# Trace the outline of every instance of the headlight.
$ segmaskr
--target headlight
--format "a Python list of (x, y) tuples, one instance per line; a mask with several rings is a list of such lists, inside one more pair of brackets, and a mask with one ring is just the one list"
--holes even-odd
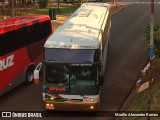
[(48, 94), (45, 94), (45, 100), (53, 100), (56, 99), (52, 96)]
[(99, 98), (95, 99), (91, 98), (84, 98), (85, 102), (98, 102), (99, 100)]
[(86, 102), (93, 102), (96, 101), (92, 98), (88, 98), (87, 97)]
[(54, 97), (50, 97), (50, 100), (54, 100)]

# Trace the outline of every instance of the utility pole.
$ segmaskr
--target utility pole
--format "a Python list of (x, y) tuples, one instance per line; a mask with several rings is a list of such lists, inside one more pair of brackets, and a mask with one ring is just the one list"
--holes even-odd
[(116, 0), (116, 7), (118, 7), (118, 0)]
[[(149, 82), (149, 86), (148, 93), (149, 91), (148, 96), (148, 112), (150, 112), (151, 108), (152, 97), (151, 92), (151, 85), (153, 78), (153, 68), (154, 64), (153, 66), (154, 52), (154, 0), (151, 0), (151, 12), (150, 16), (151, 14), (150, 18), (151, 16), (150, 20), (151, 18), (150, 23), (150, 40), (149, 51), (150, 65), (150, 69)], [(147, 120), (150, 120), (150, 118), (151, 117), (147, 116)]]
[(153, 37), (154, 33), (154, 0), (151, 0), (151, 15), (150, 28), (150, 47), (153, 48), (154, 46), (154, 40), (153, 42), (154, 38), (154, 35)]
[(113, 3), (117, 8), (118, 4), (118, 0), (113, 0)]

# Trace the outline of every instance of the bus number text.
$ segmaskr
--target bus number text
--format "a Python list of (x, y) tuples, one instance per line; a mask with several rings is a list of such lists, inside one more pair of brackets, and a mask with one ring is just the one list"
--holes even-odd
[(2, 71), (8, 68), (9, 67), (13, 66), (14, 65), (13, 58), (14, 60), (14, 55), (10, 55), (12, 56), (8, 56), (8, 57), (1, 60), (0, 61), (0, 71)]

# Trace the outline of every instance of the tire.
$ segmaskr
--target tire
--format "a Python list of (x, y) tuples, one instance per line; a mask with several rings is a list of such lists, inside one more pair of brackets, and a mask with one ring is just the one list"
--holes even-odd
[(106, 47), (110, 48), (110, 43), (111, 45), (110, 41), (110, 37), (109, 35), (108, 42), (108, 46)]
[(99, 75), (99, 85), (102, 86), (103, 86), (104, 82), (104, 74), (100, 74), (102, 75)]
[(33, 75), (35, 67), (33, 66), (31, 66), (27, 68), (25, 76), (25, 82), (26, 84), (30, 84), (33, 83)]
[(97, 110), (95, 111), (99, 112), (100, 110), (100, 99), (98, 103)]

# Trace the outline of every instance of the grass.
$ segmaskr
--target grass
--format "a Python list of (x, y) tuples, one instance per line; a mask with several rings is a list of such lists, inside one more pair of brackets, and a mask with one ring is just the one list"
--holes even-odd
[[(51, 8), (56, 9), (56, 15), (61, 15), (70, 14), (74, 12), (79, 6), (75, 5), (64, 5), (60, 7), (60, 11), (58, 13), (58, 8), (55, 6), (51, 6), (47, 8), (37, 8), (37, 6), (30, 7), (24, 8), (21, 6), (20, 8), (16, 8), (15, 11), (15, 16), (31, 15), (36, 14), (45, 15), (49, 15), (49, 9)], [(7, 18), (10, 17), (11, 14), (10, 11), (7, 11), (6, 16)], [(0, 12), (0, 18), (4, 18), (3, 17)]]
[(48, 15), (49, 13), (49, 9), (51, 8), (56, 9), (56, 15), (70, 14), (74, 12), (78, 7), (78, 6), (69, 5), (67, 6), (62, 6), (60, 7), (60, 11), (58, 14), (57, 10), (58, 12), (57, 7), (53, 6), (55, 7), (41, 8), (27, 8), (27, 12), (26, 9), (20, 9), (15, 11), (16, 16), (28, 15), (35, 14), (41, 14)]
[[(147, 89), (142, 92), (141, 92), (136, 95), (128, 102), (124, 108), (124, 111), (147, 111), (148, 103), (148, 89)], [(155, 74), (154, 80), (152, 85), (151, 88), (151, 97), (152, 95), (151, 110), (149, 111), (159, 111), (160, 113), (160, 78), (159, 80), (160, 76), (159, 72), (160, 70), (160, 66), (157, 70), (156, 66), (155, 69), (154, 69), (157, 74)], [(122, 120), (146, 120), (146, 117), (124, 117), (122, 118), (120, 119)], [(160, 115), (158, 119), (158, 117), (153, 117), (149, 120), (160, 120)]]

